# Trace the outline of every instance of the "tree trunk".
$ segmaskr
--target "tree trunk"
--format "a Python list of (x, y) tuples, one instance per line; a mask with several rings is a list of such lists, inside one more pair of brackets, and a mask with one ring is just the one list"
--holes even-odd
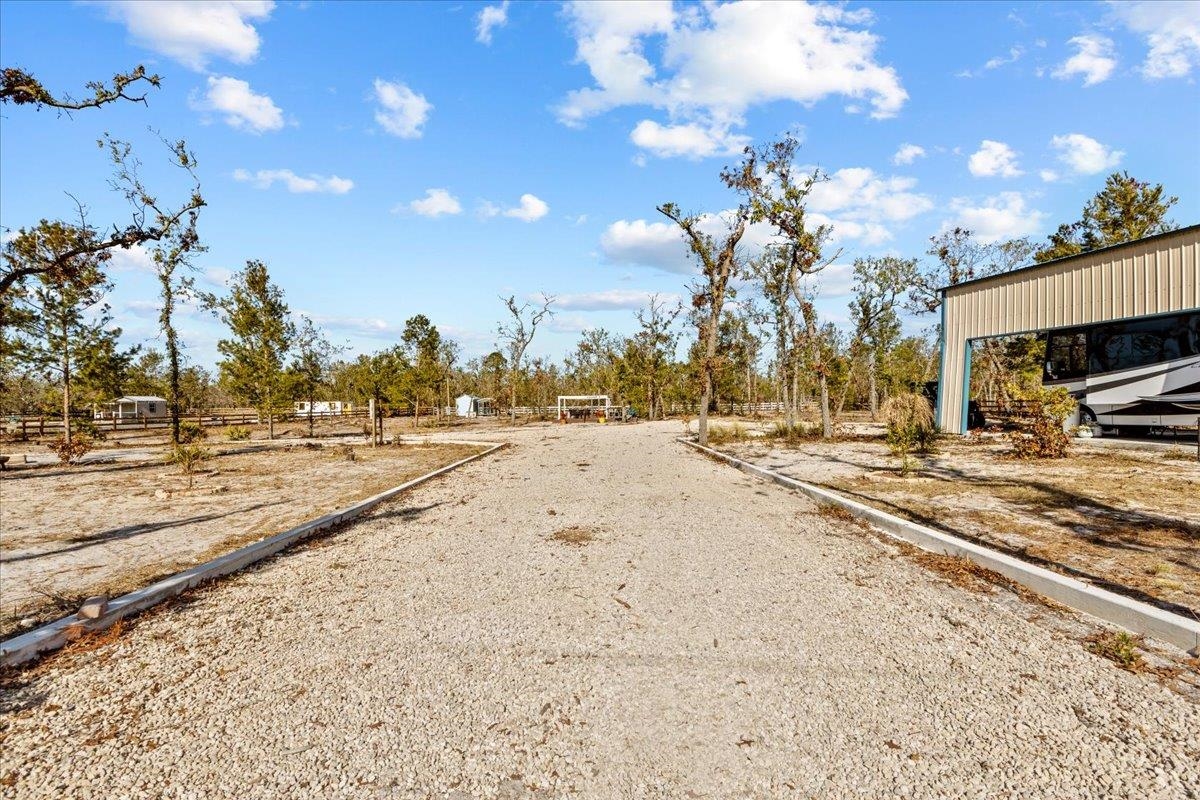
[(792, 371), (791, 390), (791, 395), (789, 409), (789, 429), (794, 426), (797, 420), (799, 407), (799, 372), (798, 365), (793, 365)]
[[(63, 399), (64, 433), (65, 442), (70, 445), (72, 441), (72, 433), (70, 416), (71, 402), (71, 379), (69, 345), (64, 345), (62, 362), (63, 382)], [(66, 331), (64, 325), (64, 342), (66, 342)]]
[(821, 410), (821, 416), (824, 438), (831, 438), (833, 434), (830, 410), (828, 385), (827, 378), (824, 372), (822, 371), (819, 378)]
[(516, 392), (517, 370), (513, 369), (511, 376), (510, 397), (510, 420), (512, 424), (515, 424), (516, 414)]
[(313, 438), (314, 432), (314, 414), (315, 392), (310, 383), (310, 388), (307, 399), (308, 403), (308, 434), (309, 438)]
[(267, 401), (266, 405), (268, 424), (268, 440), (273, 440), (273, 432), (274, 410), (272, 392), (268, 389), (266, 396)]
[(420, 404), (419, 398), (414, 398), (414, 428), (419, 428)]
[(708, 438), (707, 426), (709, 406), (711, 401), (713, 389), (713, 360), (716, 354), (720, 307), (715, 303), (707, 325), (706, 336), (705, 358), (702, 368), (703, 379), (701, 403), (698, 415), (698, 443), (706, 447)]
[(876, 371), (877, 373), (876, 356), (873, 349), (868, 356), (869, 399), (871, 421), (875, 421), (877, 417), (878, 407), (878, 397)]
[(173, 270), (168, 268), (158, 276), (162, 285), (163, 306), (160, 315), (160, 324), (165, 336), (165, 342), (168, 360), (169, 373), (168, 378), (168, 403), (171, 426), (171, 444), (178, 445), (180, 436), (180, 375), (179, 352), (177, 334), (173, 324), (174, 294), (172, 290), (172, 276)]

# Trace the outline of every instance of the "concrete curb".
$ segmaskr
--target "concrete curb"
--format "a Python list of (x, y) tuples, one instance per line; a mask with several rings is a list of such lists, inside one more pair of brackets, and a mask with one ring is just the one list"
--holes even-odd
[(48, 651), (60, 648), (83, 633), (100, 631), (133, 614), (142, 611), (201, 583), (234, 572), (264, 559), (316, 534), (357, 518), (382, 503), (407, 490), (506, 447), (507, 443), (459, 441), (455, 443), (487, 447), (485, 451), (465, 458), (341, 509), (170, 576), (150, 585), (112, 600), (103, 614), (95, 619), (84, 620), (75, 615), (60, 619), (0, 643), (0, 666), (11, 667), (27, 662)]
[(1195, 655), (1200, 653), (1200, 621), (1181, 616), (1063, 575), (924, 526), (910, 522), (821, 488), (785, 476), (680, 437), (678, 441), (746, 472), (798, 491), (818, 502), (831, 504), (842, 508), (886, 533), (932, 552), (966, 558), (980, 566), (998, 573), (1046, 597), (1123, 628), (1172, 644)]

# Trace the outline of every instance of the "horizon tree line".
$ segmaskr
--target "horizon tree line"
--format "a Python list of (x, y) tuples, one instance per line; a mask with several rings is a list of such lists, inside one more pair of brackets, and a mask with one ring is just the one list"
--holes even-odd
[[(141, 179), (141, 162), (130, 143), (105, 134), (98, 143), (113, 167), (111, 185), (129, 207), (129, 221), (104, 228), (90, 222), (86, 206), (73, 198), (75, 220), (43, 219), (6, 237), (0, 274), (0, 403), (7, 414), (57, 406), (64, 417), (64, 444), (73, 445), (72, 409), (139, 389), (166, 397), (174, 443), (179, 441), (181, 415), (220, 403), (244, 403), (260, 410), (273, 437), (274, 419), (298, 399), (311, 410), (317, 399), (370, 400), (390, 412), (410, 412), (417, 426), (424, 411), (441, 418), (458, 392), (491, 396), (513, 419), (520, 404), (546, 409), (556, 393), (606, 393), (652, 419), (672, 413), (696, 413), (703, 443), (710, 411), (767, 401), (783, 407), (786, 426), (795, 426), (802, 404), (816, 407), (825, 437), (847, 405), (876, 412), (883, 398), (929, 381), (936, 366), (936, 346), (928, 331), (906, 337), (900, 313), (936, 313), (945, 286), (1170, 230), (1167, 214), (1178, 199), (1124, 172), (1111, 174), (1075, 222), (1061, 224), (1041, 247), (1027, 238), (985, 243), (963, 227), (932, 235), (925, 259), (867, 255), (854, 260), (848, 328), (820, 318), (816, 277), (841, 257), (830, 245), (831, 227), (807, 216), (807, 197), (826, 175), (794, 166), (800, 142), (792, 136), (745, 150), (741, 160), (716, 176), (737, 200), (734, 209), (715, 221), (665, 201), (657, 210), (674, 223), (697, 268), (686, 307), (654, 296), (634, 316), (636, 330), (626, 337), (598, 328), (587, 330), (561, 362), (527, 354), (538, 330), (554, 313), (554, 296), (503, 297), (495, 350), (462, 363), (462, 350), (423, 314), (412, 315), (395, 345), (347, 360), (311, 318), (293, 315), (264, 262), (250, 258), (222, 296), (196, 289), (194, 257), (206, 251), (197, 231), (203, 200), (195, 156), (183, 140), (161, 142), (189, 186), (175, 204), (162, 202)], [(113, 284), (106, 268), (116, 249), (148, 245), (160, 291), (158, 323), (164, 351), (123, 346), (105, 299)], [(148, 103), (147, 94), (131, 94), (133, 86), (160, 87), (162, 79), (139, 68), (87, 86), (93, 96), (84, 100), (54, 95), (23, 69), (6, 68), (0, 86), (0, 103), (82, 114), (115, 102)], [(1040, 379), (1041, 352), (1031, 336), (985, 342), (972, 375), (975, 391), (990, 398), (1014, 397)], [(226, 324), (215, 375), (188, 360), (176, 327), (176, 308), (182, 301), (198, 302)], [(748, 254), (741, 243), (750, 225), (766, 225), (774, 238), (761, 252)]]

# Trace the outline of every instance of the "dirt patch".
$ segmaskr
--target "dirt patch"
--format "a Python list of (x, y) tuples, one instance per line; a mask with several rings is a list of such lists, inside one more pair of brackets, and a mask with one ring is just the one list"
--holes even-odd
[(572, 526), (555, 531), (550, 535), (549, 539), (562, 544), (578, 547), (584, 546), (597, 539), (596, 533), (593, 529), (581, 526)]
[(1064, 573), (1185, 613), (1200, 612), (1200, 506), (1185, 499), (1200, 496), (1200, 466), (1153, 447), (1114, 451), (1087, 444), (1073, 444), (1069, 458), (1049, 461), (1020, 461), (1011, 457), (1005, 441), (987, 436), (942, 439), (937, 453), (922, 457), (910, 476), (902, 476), (898, 460), (891, 456), (880, 434), (873, 438), (862, 436), (833, 441), (739, 443), (726, 448), (735, 455), (794, 478), (824, 487), (903, 518), (971, 540)]
[(478, 447), (440, 444), (393, 447), (295, 446), (247, 452), (212, 446), (214, 455), (193, 477), (193, 488), (180, 470), (159, 460), (22, 471), (3, 475), (1, 521), (4, 534), (0, 558), (0, 635), (7, 636), (74, 611), (82, 597), (97, 594), (117, 596), (160, 578), (378, 493), (479, 451)]

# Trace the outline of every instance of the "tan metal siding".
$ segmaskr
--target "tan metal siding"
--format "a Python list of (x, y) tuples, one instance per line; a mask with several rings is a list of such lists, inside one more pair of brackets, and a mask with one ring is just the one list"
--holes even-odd
[(1124, 318), (1200, 308), (1200, 228), (1193, 228), (1099, 252), (1048, 265), (1041, 269), (1025, 270), (946, 290), (943, 373), (941, 377), (939, 423), (944, 431), (961, 433), (966, 341), (973, 339), (1086, 324)]

